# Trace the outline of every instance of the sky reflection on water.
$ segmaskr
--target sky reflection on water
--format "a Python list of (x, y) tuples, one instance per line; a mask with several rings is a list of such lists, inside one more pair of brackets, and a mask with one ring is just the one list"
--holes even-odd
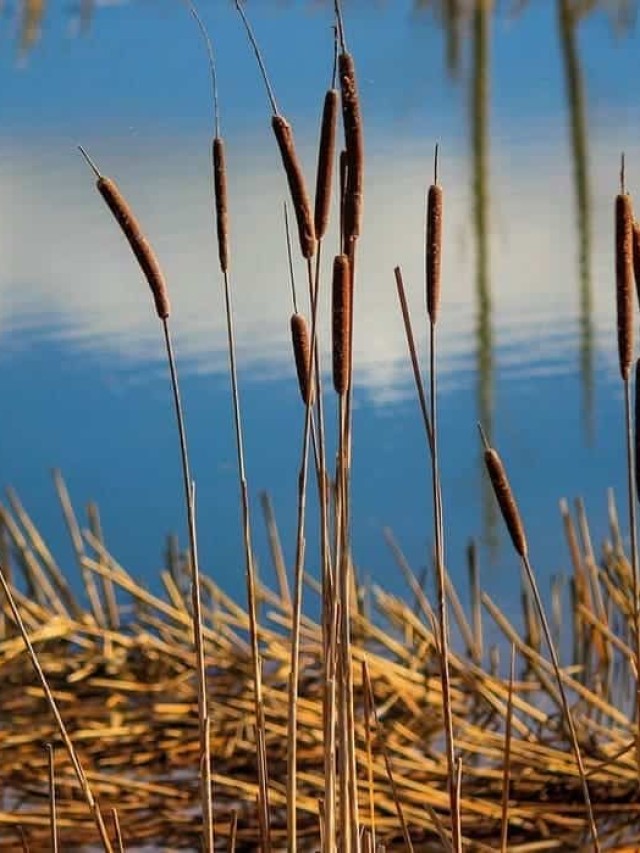
[[(367, 130), (366, 212), (359, 273), (355, 357), (358, 390), (354, 466), (354, 552), (364, 571), (395, 586), (397, 573), (383, 544), (381, 528), (390, 525), (416, 569), (428, 559), (430, 531), (426, 457), (391, 270), (402, 264), (418, 329), (421, 303), (423, 197), (436, 139), (442, 147), (441, 176), (447, 192), (440, 368), (444, 492), (451, 570), (462, 582), (464, 546), (470, 535), (484, 543), (483, 562), (501, 597), (514, 598), (516, 572), (507, 585), (499, 578), (512, 565), (479, 464), (476, 419), (488, 426), (509, 465), (541, 570), (567, 569), (556, 502), (563, 495), (583, 494), (593, 515), (596, 542), (605, 530), (605, 489), (612, 484), (622, 497), (622, 430), (614, 328), (612, 210), (620, 150), (626, 149), (633, 189), (640, 107), (629, 85), (639, 70), (636, 29), (615, 26), (616, 12), (636, 5), (610, 2), (579, 21), (569, 0), (530, 4), (516, 17), (478, 1), (456, 23), (408, 3), (347, 6), (351, 48), (357, 56)], [(95, 193), (75, 146), (81, 141), (127, 194), (158, 251), (169, 280), (198, 489), (204, 564), (239, 595), (241, 554), (226, 369), (226, 338), (212, 232), (208, 159), (211, 109), (206, 61), (196, 29), (180, 3), (96, 5), (77, 38), (68, 39), (69, 19), (50, 4), (26, 42), (15, 3), (6, 6), (0, 65), (3, 123), (0, 153), (0, 384), (12, 411), (1, 427), (0, 468), (55, 543), (62, 539), (46, 473), (51, 464), (63, 468), (77, 501), (98, 500), (109, 542), (122, 562), (153, 580), (165, 532), (182, 528), (176, 453), (160, 337), (138, 272)], [(218, 53), (224, 131), (229, 151), (235, 305), (251, 492), (271, 491), (288, 554), (293, 544), (299, 410), (288, 337), (290, 301), (281, 209), (284, 187), (257, 72), (230, 3), (200, 4)], [(293, 122), (309, 177), (314, 171), (318, 113), (330, 72), (330, 4), (249, 4), (284, 111)], [(263, 540), (257, 552), (268, 562)]]

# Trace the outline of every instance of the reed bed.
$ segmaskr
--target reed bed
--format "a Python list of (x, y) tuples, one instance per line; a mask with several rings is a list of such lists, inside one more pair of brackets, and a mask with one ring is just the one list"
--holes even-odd
[[(99, 626), (90, 608), (74, 598), (74, 609), (45, 595), (35, 579), (35, 565), (51, 577), (48, 555), (21, 518), (4, 512), (23, 535), (11, 534), (13, 554), (11, 587), (52, 690), (104, 814), (116, 807), (125, 849), (151, 841), (181, 849), (197, 848), (200, 838), (199, 729), (187, 553), (160, 571), (165, 594), (154, 596), (124, 568), (87, 529), (82, 566), (95, 581), (107, 580), (117, 589), (119, 628)], [(583, 849), (588, 833), (581, 784), (563, 722), (560, 700), (550, 664), (486, 594), (480, 594), (485, 614), (517, 651), (518, 667), (512, 685), (508, 672), (494, 674), (477, 663), (457, 635), (448, 654), (456, 748), (462, 762), (461, 816), (464, 847), (480, 850), (499, 850), (502, 833), (505, 750), (509, 756), (508, 833), (510, 850)], [(368, 590), (375, 607), (369, 617), (353, 611), (354, 638), (352, 644), (360, 821), (365, 828), (375, 819), (376, 840), (390, 848), (403, 843), (403, 821), (415, 849), (442, 849), (449, 811), (447, 759), (443, 743), (442, 696), (437, 639), (424, 598), (404, 600), (377, 587)], [(580, 664), (573, 660), (560, 671), (570, 702), (604, 850), (639, 843), (634, 709), (629, 671), (634, 655), (626, 641), (634, 619), (631, 566), (625, 556), (607, 544), (594, 576), (609, 605), (609, 623), (574, 599), (575, 645), (587, 650)], [(237, 849), (258, 849), (253, 682), (248, 613), (206, 577), (201, 579), (214, 771), (216, 839), (226, 845), (233, 829), (237, 834)], [(32, 672), (23, 643), (5, 609), (6, 621), (0, 644), (0, 744), (3, 792), (0, 822), (1, 849), (22, 849), (21, 831), (32, 849), (46, 849), (51, 837), (49, 757), (42, 744), (61, 742), (40, 684)], [(275, 847), (286, 845), (286, 743), (291, 606), (283, 594), (259, 585), (257, 592), (264, 618), (259, 628), (265, 715), (265, 736), (270, 774), (271, 834)], [(322, 626), (304, 616), (300, 636), (301, 673), (298, 706), (298, 842), (302, 849), (317, 848), (324, 775)], [(97, 842), (97, 833), (66, 754), (59, 747), (55, 752), (56, 820), (60, 849)], [(363, 684), (365, 663), (372, 695)]]

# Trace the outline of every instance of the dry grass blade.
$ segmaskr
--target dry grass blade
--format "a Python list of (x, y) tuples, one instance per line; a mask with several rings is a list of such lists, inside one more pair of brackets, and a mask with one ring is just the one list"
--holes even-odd
[(125, 850), (123, 840), (117, 809), (113, 808), (111, 812), (115, 835), (118, 853), (125, 853)]
[[(400, 800), (389, 756), (383, 735), (380, 739), (380, 744), (384, 759), (387, 775), (393, 791), (393, 799), (407, 849), (413, 853), (414, 849)], [(368, 695), (370, 707), (373, 711), (374, 718), (379, 735), (381, 727), (375, 702), (368, 664), (365, 658), (363, 661), (363, 676), (364, 682), (363, 686)]]
[(170, 306), (167, 288), (163, 273), (157, 258), (130, 206), (113, 180), (101, 174), (83, 147), (79, 145), (79, 149), (96, 175), (96, 186), (120, 227), (128, 242), (146, 278), (151, 290), (157, 315), (162, 320), (166, 320), (170, 313)]
[(350, 328), (351, 316), (351, 280), (349, 260), (345, 254), (335, 256), (333, 267), (332, 294), (332, 327), (333, 377), (334, 389), (338, 395), (344, 395), (349, 387), (349, 372), (351, 361), (349, 350), (351, 338)]

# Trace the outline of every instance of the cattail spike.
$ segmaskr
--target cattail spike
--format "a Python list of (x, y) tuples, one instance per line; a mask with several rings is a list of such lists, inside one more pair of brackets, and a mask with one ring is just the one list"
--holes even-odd
[(218, 250), (220, 266), (223, 273), (227, 273), (229, 264), (228, 211), (228, 205), (226, 171), (225, 153), (223, 140), (217, 135), (213, 141), (212, 151), (213, 157), (214, 186)]
[(301, 165), (296, 152), (292, 130), (290, 125), (281, 115), (273, 115), (272, 120), (272, 126), (280, 152), (288, 183), (298, 227), (300, 245), (302, 254), (305, 259), (310, 259), (315, 254), (316, 244), (314, 221), (311, 210), (311, 206)]
[(162, 320), (166, 320), (170, 313), (170, 304), (165, 279), (158, 260), (130, 206), (113, 180), (102, 175), (85, 150), (80, 146), (78, 147), (97, 177), (96, 186), (127, 239), (132, 250), (149, 284), (154, 301), (157, 315)]
[(351, 279), (348, 256), (342, 254), (335, 257), (333, 269), (332, 304), (333, 376), (334, 389), (338, 395), (344, 395), (349, 387), (350, 350), (351, 294)]
[(621, 193), (616, 196), (615, 205), (615, 229), (617, 321), (619, 360), (620, 371), (623, 381), (628, 381), (633, 359), (633, 281), (634, 277), (633, 258), (633, 225), (634, 221), (632, 203), (630, 195)]
[(488, 474), (499, 506), (516, 551), (523, 559), (527, 557), (528, 549), (526, 537), (519, 510), (502, 461), (497, 451), (489, 445), (481, 426), (479, 425), (483, 443), (485, 448), (484, 453), (484, 459)]
[(443, 215), (443, 191), (441, 186), (437, 184), (437, 164), (436, 166), (436, 182), (429, 187), (427, 207), (426, 251), (425, 255), (426, 263), (426, 286), (427, 308), (431, 324), (436, 325), (440, 297), (441, 283), (441, 262)]
[(335, 141), (337, 121), (338, 101), (338, 91), (333, 88), (328, 90), (325, 96), (322, 118), (317, 173), (314, 218), (315, 233), (318, 240), (322, 239), (326, 232), (328, 226), (335, 153)]
[(640, 304), (640, 222), (636, 221), (633, 226), (633, 261), (636, 290), (639, 304)]
[(353, 57), (349, 53), (342, 51), (339, 56), (339, 72), (342, 97), (342, 110), (348, 166), (347, 171), (347, 184), (345, 194), (345, 232), (347, 244), (359, 236), (361, 227), (363, 200), (364, 147), (362, 117)]
[(310, 368), (311, 362), (310, 339), (308, 324), (304, 316), (297, 312), (292, 314), (290, 323), (293, 349), (300, 393), (305, 405), (312, 405), (314, 397), (314, 386)]
[(635, 371), (635, 415), (634, 419), (635, 437), (635, 481), (637, 498), (640, 502), (640, 358), (636, 360)]

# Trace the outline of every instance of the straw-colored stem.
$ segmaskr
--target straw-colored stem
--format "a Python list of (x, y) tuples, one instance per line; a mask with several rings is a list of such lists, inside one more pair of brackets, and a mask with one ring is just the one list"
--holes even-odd
[(636, 756), (638, 766), (640, 770), (640, 602), (639, 598), (640, 586), (638, 558), (637, 538), (636, 495), (633, 430), (630, 381), (628, 377), (624, 382), (625, 429), (627, 464), (627, 479), (631, 558), (633, 606), (632, 610), (635, 640), (634, 648), (636, 672), (636, 739), (637, 743)]
[(443, 711), (448, 779), (448, 785), (451, 813), (452, 842), (455, 853), (461, 853), (461, 831), (456, 815), (455, 762), (455, 753), (448, 653), (448, 622), (444, 560), (442, 505), (439, 486), (438, 443), (437, 423), (436, 352), (436, 324), (432, 320), (429, 324), (430, 337), (430, 421), (432, 426), (433, 450), (431, 457), (432, 475), (432, 490), (435, 548), (438, 595), (438, 618), (439, 640), (441, 660), (440, 664), (443, 698)]
[(117, 809), (113, 808), (111, 812), (114, 826), (114, 829), (118, 853), (125, 853), (125, 850)]
[(47, 702), (54, 718), (85, 799), (94, 819), (104, 848), (107, 853), (114, 853), (98, 804), (93, 795), (78, 755), (68, 733), (59, 711), (36, 652), (32, 644), (10, 587), (5, 578), (4, 567), (0, 566), (0, 583), (9, 605), (14, 620), (22, 637), (28, 654), (41, 685)]
[(52, 853), (58, 853), (58, 830), (57, 819), (56, 796), (55, 765), (55, 755), (53, 745), (49, 743), (46, 747), (48, 762), (49, 792), (50, 828), (51, 834), (51, 849)]
[(167, 317), (162, 322), (178, 433), (191, 558), (191, 589), (193, 613), (193, 633), (196, 656), (196, 667), (200, 752), (200, 771), (203, 825), (203, 838), (205, 853), (214, 853), (214, 822), (212, 798), (212, 779), (210, 742), (208, 734), (208, 725), (209, 715), (207, 694), (205, 650), (204, 646), (199, 566), (195, 514), (195, 493), (189, 465), (186, 432), (180, 394), (175, 356)]
[[(222, 267), (223, 273), (225, 307), (233, 413), (239, 484), (240, 488), (245, 569), (249, 594), (255, 597), (253, 586), (248, 580), (254, 576), (253, 554), (248, 489), (244, 456), (244, 443), (240, 399), (238, 382), (233, 308), (229, 273), (227, 268)], [(258, 738), (258, 755), (259, 805), (262, 823), (269, 836), (269, 814), (268, 781), (263, 769), (267, 767), (267, 757), (264, 751), (264, 738)], [(256, 722), (262, 717), (261, 705), (257, 705), (260, 692), (258, 688), (259, 675), (257, 659), (258, 654), (257, 631), (252, 647), (255, 689), (254, 694), (256, 706)], [(255, 599), (250, 608), (255, 611)]]
[(515, 645), (511, 644), (511, 650), (510, 669), (505, 730), (505, 739), (503, 765), (501, 836), (501, 853), (507, 853), (508, 831), (509, 826), (508, 821), (509, 790), (510, 784), (512, 731), (513, 715), (513, 697), (515, 674)]
[(567, 723), (581, 781), (594, 849), (598, 853), (600, 849), (597, 829), (585, 769), (579, 744), (577, 731), (569, 704), (560, 670), (560, 665), (534, 573), (527, 553), (525, 552), (521, 559), (531, 588), (556, 677), (565, 719)]
[[(305, 538), (305, 524), (309, 453), (313, 399), (311, 394), (306, 394), (301, 460), (298, 481), (296, 550), (294, 576), (294, 584), (288, 708), (287, 789), (287, 804), (288, 850), (293, 853), (297, 850), (297, 714), (299, 667), (300, 633), (304, 568)], [(309, 260), (308, 269), (310, 280), (311, 304), (311, 326), (310, 357), (307, 378), (307, 387), (312, 387), (317, 339), (318, 287), (313, 285), (311, 264)]]

